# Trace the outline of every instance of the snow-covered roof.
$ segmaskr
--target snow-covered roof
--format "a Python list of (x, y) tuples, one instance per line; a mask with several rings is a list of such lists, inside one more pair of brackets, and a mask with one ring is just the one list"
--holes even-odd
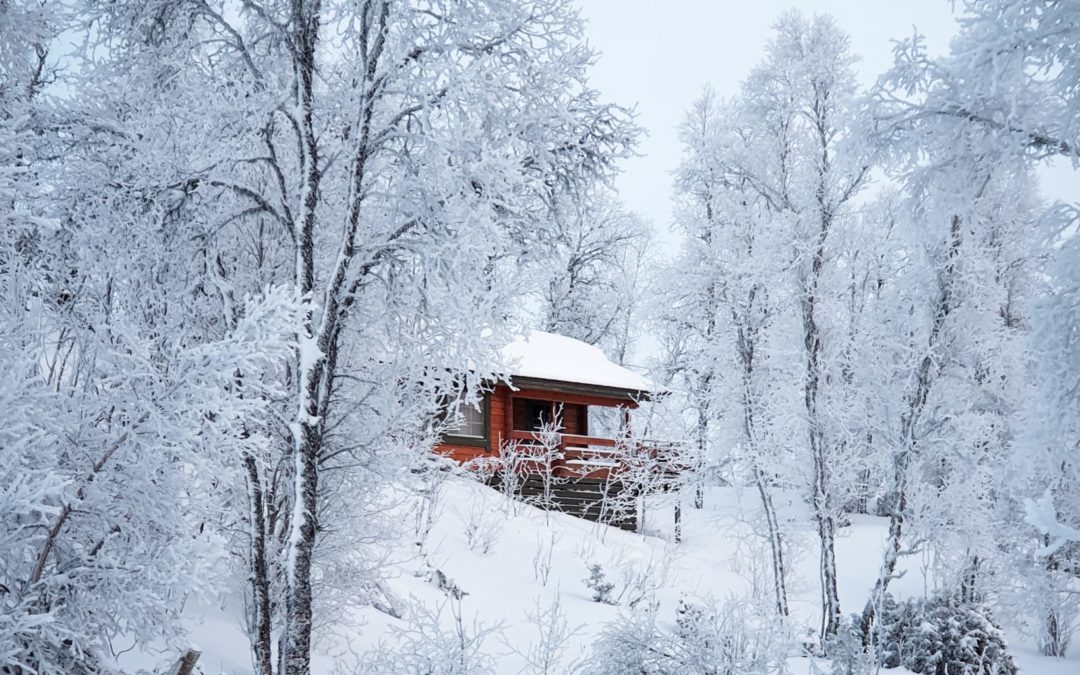
[(514, 377), (540, 379), (645, 392), (655, 391), (655, 387), (649, 380), (609, 360), (599, 348), (569, 337), (535, 330), (517, 338), (499, 352), (512, 381)]

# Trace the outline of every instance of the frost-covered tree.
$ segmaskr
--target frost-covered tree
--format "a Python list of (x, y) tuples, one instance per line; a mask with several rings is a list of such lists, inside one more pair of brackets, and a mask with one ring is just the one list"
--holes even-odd
[(791, 220), (752, 187), (748, 178), (733, 169), (758, 151), (771, 130), (754, 123), (738, 103), (720, 105), (708, 90), (693, 106), (682, 127), (684, 157), (676, 178), (679, 223), (686, 235), (683, 251), (671, 267), (661, 318), (675, 350), (669, 353), (669, 366), (686, 387), (697, 416), (693, 431), (699, 457), (709, 457), (713, 432), (725, 418), (734, 419), (738, 432), (724, 438), (734, 444), (724, 459), (731, 471), (748, 475), (760, 498), (772, 560), (771, 566), (777, 613), (788, 614), (784, 535), (772, 496), (778, 486), (791, 484), (782, 467), (791, 466), (784, 431), (784, 400), (777, 382), (782, 366), (774, 365), (776, 318), (793, 297), (789, 287), (781, 282), (789, 273), (790, 260), (787, 246), (792, 230)]
[(875, 615), (902, 552), (926, 540), (968, 603), (978, 599), (983, 588), (980, 578), (1002, 564), (1002, 554), (1022, 535), (1015, 529), (1017, 474), (1001, 470), (1020, 448), (1016, 443), (1016, 414), (1032, 390), (1023, 350), (1030, 324), (1033, 262), (1038, 251), (1037, 211), (1026, 143), (1019, 145), (965, 116), (938, 113), (952, 106), (958, 91), (949, 76), (935, 80), (952, 66), (966, 67), (966, 56), (943, 61), (942, 70), (926, 62), (915, 69), (910, 44), (898, 48), (898, 66), (878, 85), (875, 112), (891, 162), (904, 181), (911, 225), (922, 241), (918, 255), (930, 281), (917, 291), (922, 298), (906, 321), (912, 357), (900, 368), (911, 370), (899, 380), (903, 407), (891, 424), (892, 466), (888, 499), (890, 533), (881, 574), (863, 614), (864, 639), (870, 639)]
[[(1032, 309), (1028, 344), (1032, 359), (1034, 382), (1017, 425), (1022, 429), (1014, 446), (1014, 512), (1024, 503), (1045, 505), (1044, 516), (1053, 513), (1053, 520), (1031, 517), (1022, 520), (1036, 531), (1021, 526), (1013, 530), (1017, 539), (1031, 544), (1018, 547), (1018, 558), (1029, 564), (1021, 571), (1041, 606), (1028, 608), (1038, 617), (1037, 635), (1045, 653), (1063, 656), (1076, 620), (1077, 606), (1067, 589), (1080, 569), (1080, 548), (1053, 534), (1080, 525), (1076, 455), (1078, 439), (1076, 420), (1078, 381), (1075, 367), (1080, 286), (1075, 271), (1080, 267), (1075, 235), (1077, 204), (1055, 204), (1040, 214), (1037, 234), (1044, 243), (1049, 264), (1045, 266), (1038, 303)], [(960, 34), (949, 58), (930, 60), (913, 41), (907, 51), (913, 72), (921, 74), (918, 91), (937, 95), (930, 109), (960, 116), (968, 125), (982, 131), (986, 142), (1001, 152), (1037, 163), (1056, 157), (1077, 167), (1080, 160), (1080, 92), (1077, 86), (1080, 63), (1080, 9), (1068, 2), (1024, 3), (1005, 0), (982, 0), (964, 3)]]
[(935, 118), (952, 118), (980, 131), (1001, 150), (1037, 158), (1061, 155), (1074, 163), (1080, 158), (1080, 93), (1076, 84), (1080, 79), (1080, 11), (1073, 3), (1055, 0), (1034, 3), (1021, 0), (967, 0), (960, 4), (960, 31), (946, 57), (935, 59), (928, 55), (923, 37), (918, 34), (897, 44), (895, 67), (890, 77), (897, 86), (888, 95), (892, 108), (886, 120), (891, 125), (932, 123)]
[(1024, 523), (1034, 529), (1036, 536), (1020, 559), (1030, 592), (1020, 599), (1034, 602), (1036, 606), (1024, 608), (1036, 618), (1036, 632), (1044, 653), (1063, 657), (1073, 635), (1080, 627), (1080, 601), (1072, 587), (1080, 573), (1080, 418), (1074, 413), (1080, 406), (1080, 380), (1076, 375), (1080, 357), (1080, 338), (1077, 331), (1080, 314), (1080, 249), (1074, 236), (1053, 247), (1047, 267), (1048, 273), (1031, 318), (1035, 328), (1030, 343), (1036, 385), (1032, 396), (1022, 410), (1019, 423), (1025, 431), (1019, 434), (1018, 450), (1010, 467), (1026, 482), (1017, 497), (1024, 505)]
[[(1076, 363), (1077, 349), (1076, 321), (1080, 282), (1076, 275), (1080, 260), (1075, 238), (1069, 235), (1067, 226), (1065, 237), (1053, 233), (1027, 317), (1024, 345), (1029, 382), (1015, 418), (1016, 433), (1007, 467), (1010, 476), (1007, 500), (1010, 540), (1005, 548), (1011, 555), (1008, 573), (1017, 577), (1019, 592), (1009, 593), (1002, 601), (1017, 609), (1045, 655), (1064, 656), (1072, 638), (1080, 626), (1080, 601), (1072, 587), (1080, 574), (1080, 500), (1080, 468), (1076, 462), (1080, 433), (1076, 417), (1078, 382), (1071, 364)], [(1062, 224), (1075, 221), (1073, 208), (1060, 205), (1041, 216), (1052, 224), (1051, 232), (1058, 233)]]
[(849, 40), (831, 18), (820, 16), (808, 21), (795, 14), (784, 15), (776, 25), (777, 35), (764, 64), (751, 76), (749, 86), (756, 102), (750, 107), (775, 116), (780, 130), (773, 164), (779, 170), (763, 192), (797, 214), (796, 239), (796, 278), (805, 360), (804, 398), (812, 476), (811, 497), (821, 549), (820, 570), (822, 589), (822, 637), (829, 640), (837, 631), (840, 615), (835, 556), (835, 534), (845, 500), (839, 487), (846, 483), (839, 476), (846, 464), (834, 431), (829, 426), (826, 398), (829, 375), (829, 337), (825, 314), (829, 289), (822, 284), (829, 256), (830, 235), (842, 220), (851, 199), (864, 185), (867, 169), (859, 153), (852, 150), (854, 78)]
[(721, 395), (727, 362), (726, 310), (721, 297), (723, 262), (717, 252), (721, 228), (717, 202), (722, 186), (714, 155), (721, 122), (712, 94), (706, 93), (688, 113), (680, 131), (684, 155), (676, 181), (678, 210), (677, 223), (684, 237), (682, 250), (661, 276), (655, 297), (655, 311), (663, 352), (662, 368), (665, 378), (674, 384), (689, 408), (688, 424), (694, 448), (698, 487), (695, 502), (697, 509), (703, 506), (703, 485), (709, 475), (718, 471), (723, 462), (716, 447), (719, 443), (718, 425), (724, 409)]
[[(365, 543), (378, 536), (385, 484), (422, 456), (438, 430), (424, 422), (446, 396), (474, 397), (478, 372), (466, 371), (470, 363), (485, 363), (514, 284), (514, 267), (542, 236), (552, 193), (597, 181), (632, 140), (634, 130), (620, 109), (601, 103), (584, 78), (591, 58), (575, 10), (565, 1), (445, 3), (204, 2), (71, 3), (64, 21), (67, 74), (55, 109), (31, 111), (33, 125), (10, 151), (18, 159), (48, 141), (46, 193), (65, 229), (47, 243), (58, 251), (43, 274), (54, 288), (48, 298), (82, 323), (41, 327), (38, 339), (50, 353), (46, 385), (71, 377), (97, 399), (98, 411), (74, 417), (103, 437), (86, 441), (86, 467), (75, 461), (68, 484), (109, 485), (96, 474), (95, 446), (104, 458), (136, 446), (140, 424), (171, 438), (172, 456), (139, 439), (140, 451), (177, 466), (162, 493), (175, 497), (189, 487), (185, 465), (220, 457), (227, 467), (195, 471), (198, 486), (212, 486), (231, 508), (218, 509), (207, 532), (227, 532), (250, 578), (251, 631), (258, 672), (273, 672), (271, 636), (280, 635), (278, 672), (307, 673), (313, 628), (336, 608), (332, 588), (367, 591), (380, 553)], [(9, 28), (22, 31), (28, 47), (11, 82), (34, 94), (44, 80), (34, 30), (35, 6)], [(158, 529), (182, 544), (200, 509), (164, 508), (172, 520)], [(13, 202), (30, 214), (33, 180), (12, 188)], [(40, 226), (22, 243), (12, 242), (5, 259), (46, 237)], [(122, 406), (94, 390), (103, 386), (134, 398)], [(74, 519), (60, 506), (54, 515), (62, 533)], [(98, 611), (92, 605), (68, 602), (69, 611)], [(135, 462), (130, 469), (152, 473), (154, 463)], [(84, 634), (107, 640), (110, 631), (87, 629)], [(294, 345), (283, 364), (281, 345)], [(85, 309), (70, 297), (93, 299)], [(27, 351), (27, 368), (40, 360)], [(228, 479), (239, 468), (246, 481)], [(291, 322), (283, 338), (280, 317)]]
[[(820, 576), (822, 588), (822, 639), (835, 635), (840, 615), (834, 544), (838, 524), (847, 502), (849, 463), (845, 455), (856, 452), (851, 445), (842, 443), (832, 417), (831, 403), (840, 400), (829, 389), (845, 382), (833, 372), (844, 341), (834, 338), (839, 292), (829, 284), (829, 273), (836, 260), (831, 237), (850, 217), (851, 200), (865, 184), (867, 167), (859, 147), (853, 100), (855, 89), (849, 40), (830, 17), (820, 15), (808, 20), (796, 12), (787, 12), (774, 24), (775, 36), (767, 48), (765, 58), (744, 83), (738, 104), (740, 115), (731, 140), (720, 144), (719, 166), (728, 182), (753, 199), (735, 199), (722, 207), (740, 216), (764, 218), (777, 242), (786, 234), (793, 246), (770, 251), (784, 262), (767, 268), (787, 271), (789, 283), (771, 284), (748, 296), (755, 283), (741, 289), (735, 305), (752, 314), (762, 311), (752, 305), (765, 301), (758, 294), (766, 290), (773, 296), (793, 295), (800, 323), (789, 340), (789, 349), (798, 345), (803, 355), (802, 411), (789, 410), (789, 415), (802, 419), (812, 477), (808, 489), (820, 543)], [(703, 297), (712, 317), (702, 325), (716, 327), (720, 287), (705, 284)], [(716, 376), (713, 365), (698, 379), (704, 384)], [(742, 321), (743, 338), (750, 325)]]
[(649, 286), (650, 249), (650, 231), (638, 215), (625, 209), (613, 196), (597, 187), (556, 198), (552, 211), (553, 229), (550, 247), (543, 257), (543, 271), (538, 281), (542, 288), (542, 325), (546, 331), (569, 336), (601, 347), (618, 363), (624, 362), (640, 329), (643, 296)]
[(5, 544), (0, 556), (0, 664), (15, 672), (101, 672), (114, 638), (133, 636), (141, 645), (159, 638), (176, 645), (184, 599), (215, 589), (224, 555), (220, 513), (229, 507), (225, 487), (238, 478), (236, 458), (268, 440), (246, 426), (266, 417), (260, 400), (281, 392), (272, 386), (292, 346), (293, 294), (275, 286), (236, 298), (235, 323), (215, 323), (218, 312), (199, 272), (206, 260), (199, 219), (183, 208), (174, 190), (152, 188), (170, 158), (156, 149), (153, 134), (136, 133), (136, 114), (119, 123), (103, 110), (48, 95), (57, 67), (52, 52), (76, 8), (5, 3), (0, 38), (4, 58), (3, 106), (0, 110), (0, 198), (4, 202), (0, 240), (0, 364), (9, 375), (0, 391), (3, 439), (0, 443), (0, 527)]
[(846, 510), (867, 514), (881, 505), (887, 462), (883, 461), (890, 433), (889, 422), (898, 385), (897, 364), (902, 363), (908, 346), (903, 337), (903, 313), (921, 300), (915, 290), (923, 270), (911, 256), (911, 250), (919, 245), (904, 215), (902, 200), (890, 189), (863, 205), (833, 233), (834, 264), (829, 270), (825, 285), (833, 290), (830, 316), (834, 348), (829, 376), (833, 384), (826, 392), (831, 427), (843, 461), (840, 497)]

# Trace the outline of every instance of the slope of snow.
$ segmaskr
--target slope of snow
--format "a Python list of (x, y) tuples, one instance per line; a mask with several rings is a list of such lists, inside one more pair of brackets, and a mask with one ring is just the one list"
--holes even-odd
[[(672, 539), (672, 501), (650, 503), (645, 520), (646, 535), (630, 533), (556, 513), (548, 513), (508, 499), (492, 489), (458, 476), (444, 484), (440, 515), (425, 544), (426, 559), (416, 555), (409, 536), (403, 537), (388, 585), (404, 615), (400, 620), (369, 607), (357, 607), (343, 620), (321, 629), (312, 668), (317, 675), (348, 672), (375, 652), (414, 650), (417, 637), (409, 620), (426, 610), (439, 614), (439, 623), (448, 634), (455, 630), (454, 606), (431, 572), (436, 569), (466, 594), (460, 600), (461, 624), (469, 634), (483, 634), (482, 651), (490, 656), (495, 673), (523, 673), (528, 649), (539, 640), (538, 628), (530, 616), (548, 608), (557, 597), (572, 633), (564, 642), (560, 672), (572, 672), (608, 623), (631, 611), (627, 605), (643, 590), (658, 602), (661, 622), (672, 623), (679, 598), (700, 602), (756, 597), (761, 604), (771, 601), (764, 575), (765, 542), (755, 521), (758, 505), (753, 491), (718, 487), (707, 494), (705, 510), (683, 507), (683, 543), (675, 544)], [(777, 505), (791, 531), (804, 533), (793, 539), (791, 607), (795, 632), (813, 642), (819, 624), (817, 558), (810, 513), (797, 498), (781, 495)], [(844, 528), (837, 549), (842, 609), (847, 613), (859, 611), (875, 578), (886, 533), (885, 519), (860, 515)], [(191, 642), (204, 649), (200, 663), (206, 675), (247, 675), (252, 672), (238, 609), (202, 608), (192, 611)], [(1010, 632), (1010, 649), (1025, 674), (1062, 675), (1080, 672), (1080, 655), (1063, 660), (1042, 657), (1026, 642)], [(915, 555), (901, 560), (902, 575), (891, 588), (898, 597), (919, 596), (934, 588), (934, 581), (923, 559)], [(599, 564), (615, 587), (617, 606), (594, 602), (584, 580), (592, 563)], [(828, 663), (815, 659), (793, 658), (786, 663), (792, 674), (829, 673)], [(480, 546), (469, 547), (468, 529), (490, 534), (493, 545), (485, 554)], [(546, 585), (536, 568), (553, 542), (550, 571)], [(129, 668), (150, 662), (130, 655), (120, 662)]]
[(655, 386), (649, 380), (610, 361), (599, 348), (569, 337), (533, 330), (518, 338), (500, 350), (500, 356), (511, 376), (535, 378), (642, 391), (655, 391)]

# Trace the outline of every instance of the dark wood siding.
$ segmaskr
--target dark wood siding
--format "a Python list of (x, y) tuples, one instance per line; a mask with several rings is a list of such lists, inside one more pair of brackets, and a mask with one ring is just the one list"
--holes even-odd
[(529, 418), (529, 409), (528, 400), (519, 398), (513, 400), (512, 407), (512, 428), (515, 430), (532, 430), (531, 420)]
[(566, 434), (588, 436), (587, 406), (580, 404), (565, 404), (563, 407), (563, 425)]

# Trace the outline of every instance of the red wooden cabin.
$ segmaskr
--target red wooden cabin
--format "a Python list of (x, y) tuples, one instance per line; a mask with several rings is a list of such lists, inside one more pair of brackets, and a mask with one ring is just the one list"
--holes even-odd
[[(506, 452), (513, 452), (517, 472), (527, 478), (543, 478), (546, 472), (558, 480), (564, 498), (571, 490), (580, 496), (591, 490), (610, 494), (610, 485), (642, 481), (642, 470), (671, 475), (678, 471), (677, 463), (664, 461), (673, 449), (673, 445), (629, 440), (634, 409), (655, 395), (655, 387), (646, 379), (608, 360), (600, 349), (568, 337), (534, 331), (505, 347), (501, 355), (510, 372), (503, 380), (491, 383), (479, 407), (464, 405), (460, 410), (462, 423), (443, 438), (436, 451), (466, 465), (490, 472)], [(616, 523), (624, 527), (636, 520)], [(568, 506), (565, 497), (560, 506)]]

